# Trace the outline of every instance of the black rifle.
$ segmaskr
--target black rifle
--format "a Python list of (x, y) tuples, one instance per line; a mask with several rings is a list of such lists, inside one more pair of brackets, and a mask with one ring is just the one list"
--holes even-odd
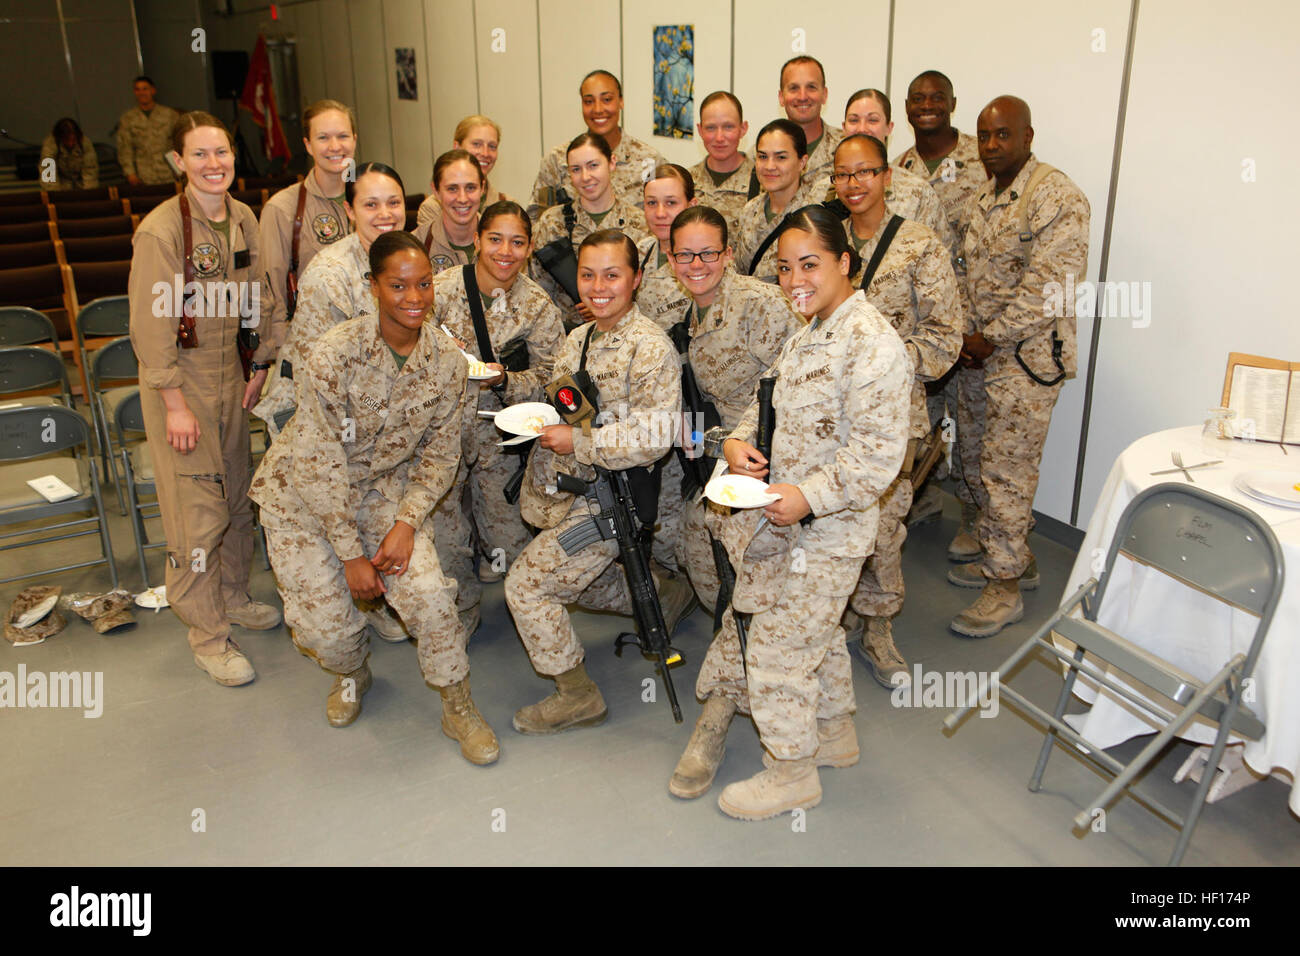
[(616, 653), (620, 656), (624, 644), (636, 644), (642, 653), (656, 657), (656, 667), (663, 680), (675, 722), (682, 723), (682, 714), (668, 666), (681, 660), (680, 654), (672, 648), (648, 561), (649, 541), (652, 528), (638, 525), (634, 517), (634, 499), (627, 471), (611, 471), (595, 465), (597, 477), (589, 483), (567, 474), (557, 474), (557, 489), (587, 498), (598, 505), (600, 513), (559, 536), (559, 542), (566, 554), (573, 555), (597, 541), (616, 539), (629, 588), (637, 634), (619, 634), (615, 643)]

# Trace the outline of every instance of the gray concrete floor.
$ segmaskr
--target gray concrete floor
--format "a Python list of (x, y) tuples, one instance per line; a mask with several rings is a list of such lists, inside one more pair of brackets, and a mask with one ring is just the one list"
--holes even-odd
[[(720, 787), (760, 770), (760, 746), (751, 721), (736, 721), (714, 790), (690, 803), (671, 798), (665, 786), (699, 712), (692, 686), (710, 634), (710, 622), (697, 610), (675, 639), (687, 662), (673, 672), (687, 719), (675, 726), (661, 689), (656, 703), (641, 702), (642, 679), (653, 675), (652, 664), (635, 655), (615, 658), (612, 638), (630, 622), (606, 615), (576, 614), (590, 670), (609, 702), (606, 724), (549, 738), (523, 738), (509, 727), (512, 711), (549, 693), (553, 684), (536, 677), (512, 628), (499, 584), (487, 587), (482, 627), (470, 645), (474, 699), (502, 739), (502, 759), (492, 768), (471, 767), (439, 729), (440, 699), (421, 680), (413, 645), (376, 644), (371, 660), (376, 679), (360, 721), (344, 730), (329, 728), (322, 711), (331, 679), (293, 648), (285, 630), (237, 633), (259, 674), (253, 685), (233, 689), (217, 686), (194, 666), (179, 621), (169, 612), (140, 612), (136, 629), (102, 637), (78, 618), (44, 644), (23, 648), (0, 644), (0, 671), (102, 671), (105, 701), (101, 718), (59, 709), (0, 709), (6, 797), (0, 806), (0, 863), (12, 865), (213, 864), (946, 864), (1140, 866), (1165, 862), (1175, 831), (1132, 799), (1123, 797), (1109, 812), (1105, 832), (1074, 835), (1070, 820), (1106, 783), (1084, 761), (1057, 747), (1040, 794), (1026, 791), (1041, 732), (1005, 703), (996, 720), (972, 718), (951, 738), (940, 730), (944, 709), (896, 708), (855, 656), (860, 764), (821, 771), (824, 799), (797, 829), (790, 815), (750, 825), (725, 817), (715, 803)], [(955, 501), (942, 521), (914, 530), (904, 554), (910, 598), (894, 628), (904, 656), (928, 670), (991, 671), (1058, 602), (1073, 557), (1068, 548), (1034, 537), (1043, 586), (1026, 595), (1027, 619), (992, 639), (967, 642), (948, 632), (947, 621), (977, 594), (947, 585), (945, 547), (957, 525)], [(1185, 862), (1216, 866), (1300, 864), (1300, 822), (1286, 809), (1287, 786), (1272, 778), (1206, 809)], [(1191, 748), (1175, 743), (1145, 781), (1155, 796), (1181, 810), (1192, 790), (1169, 779)], [(84, 540), (0, 556), (0, 577), (43, 558), (71, 560), (96, 546)], [(1015, 685), (1050, 706), (1061, 680), (1044, 660), (1024, 666)], [(125, 586), (139, 587), (128, 524), (114, 516), (114, 539)], [(55, 576), (66, 591), (106, 588), (108, 575), (103, 567)], [(259, 600), (278, 600), (259, 551), (251, 590)], [(1121, 758), (1137, 753), (1141, 739), (1116, 748)], [(22, 584), (0, 588), (5, 607)], [(157, 584), (162, 555), (149, 556)]]

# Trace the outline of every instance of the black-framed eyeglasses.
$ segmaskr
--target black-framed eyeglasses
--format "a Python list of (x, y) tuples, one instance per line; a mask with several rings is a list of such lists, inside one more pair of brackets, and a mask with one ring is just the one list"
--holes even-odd
[(697, 253), (685, 251), (671, 253), (671, 257), (677, 264), (684, 265), (689, 265), (698, 257), (703, 263), (713, 263), (719, 260), (723, 253), (723, 250), (706, 250)]
[(832, 173), (830, 178), (833, 185), (845, 185), (850, 179), (857, 184), (865, 184), (888, 169), (888, 164), (876, 168), (856, 170), (852, 172), (840, 173)]

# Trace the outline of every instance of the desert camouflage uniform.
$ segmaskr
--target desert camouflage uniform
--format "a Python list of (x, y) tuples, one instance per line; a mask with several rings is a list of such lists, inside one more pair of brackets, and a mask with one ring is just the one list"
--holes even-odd
[[(508, 373), (503, 394), (470, 381), (471, 407), (462, 438), (462, 465), (449, 493), (443, 496), (433, 514), (434, 539), (444, 571), (456, 581), (458, 609), (463, 613), (479, 605), (482, 586), (473, 570), (474, 542), (477, 537), (480, 560), (495, 561), (499, 548), (509, 568), (532, 538), (515, 505), (506, 502), (502, 491), (524, 459), (497, 445), (504, 437), (491, 420), (476, 416), (479, 410), (495, 412), (508, 405), (531, 401), (546, 401), (542, 387), (551, 380), (553, 363), (564, 338), (559, 313), (541, 288), (521, 273), (510, 288), (483, 311), (492, 348), (498, 359), (501, 348), (521, 338), (527, 342), (529, 369)], [(465, 350), (482, 360), (466, 295), (462, 268), (453, 268), (439, 275), (435, 281), (435, 308), (427, 326), (433, 330), (443, 324), (465, 343)]]
[[(611, 151), (615, 165), (612, 174), (615, 196), (638, 209), (642, 208), (644, 184), (655, 168), (667, 162), (654, 148), (632, 137), (624, 129), (619, 145)], [(559, 203), (555, 191), (562, 186), (571, 200), (577, 199), (567, 168), (567, 143), (553, 148), (542, 160), (527, 210), (534, 224), (544, 212)]]
[[(979, 157), (978, 142), (974, 136), (958, 132), (958, 143), (932, 174), (914, 146), (893, 159), (893, 165), (928, 181), (940, 197), (951, 229), (944, 242), (951, 242), (953, 269), (958, 270), (969, 220), (968, 203), (988, 179)], [(932, 424), (948, 416), (960, 419), (963, 402), (966, 407), (966, 415), (982, 422), (984, 417), (982, 393), (977, 386), (978, 371), (958, 369), (942, 383), (931, 387), (927, 404)], [(961, 428), (957, 432), (957, 443), (952, 452), (951, 471), (957, 495), (966, 504), (973, 503), (970, 488), (962, 473)], [(958, 282), (962, 308), (970, 317), (970, 308), (963, 282)]]
[[(441, 206), (440, 201), (436, 193), (429, 193), (417, 209), (417, 229), (425, 225), (434, 219), (441, 217)], [(511, 198), (502, 194), (489, 182), (480, 201), (479, 208), (480, 213), (490, 205), (498, 201)]]
[(290, 270), (294, 223), (300, 189), (307, 192), (299, 241), (298, 272), (299, 286), (311, 261), (320, 251), (337, 243), (354, 230), (343, 208), (343, 196), (327, 197), (320, 189), (313, 169), (304, 178), (303, 182), (282, 189), (270, 197), (261, 212), (260, 235), (265, 267), (266, 285), (271, 294), (274, 319), (283, 320), (287, 318), (287, 276)]
[[(599, 230), (609, 228), (620, 229), (636, 243), (643, 261), (650, 244), (655, 241), (647, 226), (641, 210), (616, 197), (615, 203), (603, 217), (599, 226), (578, 201), (574, 203), (575, 224), (572, 236), (572, 244), (575, 255), (583, 239)], [(535, 254), (530, 258), (530, 275), (543, 289), (560, 310), (566, 328), (574, 328), (585, 321), (577, 311), (573, 302), (559, 284), (539, 262)], [(562, 206), (556, 206), (547, 210), (536, 223), (533, 241), (534, 251), (567, 234)]]
[(750, 198), (750, 188), (754, 173), (754, 160), (746, 155), (741, 165), (724, 180), (721, 185), (716, 185), (706, 166), (706, 160), (702, 160), (690, 169), (699, 205), (710, 206), (722, 214), (728, 225), (729, 242), (734, 243), (738, 233), (741, 211)]
[(147, 113), (136, 106), (124, 112), (119, 118), (116, 138), (118, 161), (124, 176), (136, 175), (146, 184), (175, 183), (176, 177), (164, 156), (172, 149), (173, 131), (181, 115), (176, 110), (155, 102), (154, 107)]
[(43, 173), (45, 159), (55, 159), (56, 180), (48, 183), (42, 176), (39, 188), (49, 191), (88, 188), (97, 188), (99, 184), (98, 159), (92, 140), (83, 135), (77, 145), (70, 149), (58, 142), (52, 133), (44, 138), (40, 155)]
[[(904, 457), (909, 427), (910, 362), (900, 337), (858, 291), (825, 320), (801, 328), (786, 343), (772, 370), (777, 373), (772, 471), (764, 481), (798, 485), (816, 520), (779, 529), (768, 523), (756, 531), (763, 509), (747, 509), (725, 518), (711, 511), (705, 520), (726, 545), (738, 578), (732, 606), (701, 667), (696, 690), (701, 699), (721, 694), (752, 714), (764, 745), (778, 760), (812, 757), (818, 746), (816, 721), (847, 715), (855, 710), (851, 669), (840, 618), (875, 539), (879, 498), (896, 478)], [(744, 672), (740, 659), (733, 611), (751, 614)], [(754, 444), (758, 409), (755, 401), (731, 436)]]
[[(133, 236), (133, 255), (128, 283), (131, 343), (138, 358), (141, 406), (167, 544), (166, 587), (171, 607), (187, 626), (191, 649), (199, 655), (217, 655), (225, 651), (230, 632), (226, 609), (246, 605), (253, 544), (253, 517), (248, 495), (250, 448), (247, 413), (242, 406), (245, 385), (236, 346), (240, 309), (227, 306), (220, 315), (213, 295), (207, 297), (203, 316), (195, 316), (196, 348), (180, 348), (177, 341), (178, 313), (171, 299), (160, 309), (157, 282), (171, 289), (183, 281), (183, 223), (178, 196), (168, 199), (147, 215)], [(236, 283), (250, 307), (254, 293), (263, 304), (257, 221), (247, 205), (227, 198), (228, 235), (212, 227), (188, 189), (196, 283)], [(195, 449), (185, 454), (175, 451), (166, 440), (166, 409), (159, 389), (179, 388), (201, 431)], [(275, 336), (263, 312), (247, 324), (265, 337), (252, 359), (260, 364), (273, 360)]]
[(843, 130), (823, 120), (823, 133), (816, 143), (809, 142), (808, 161), (802, 176), (804, 182), (814, 186), (814, 195), (823, 195), (831, 186), (829, 175), (833, 170), (835, 149), (844, 138)]
[(278, 432), (273, 415), (296, 406), (295, 377), (284, 372), (295, 372), (312, 346), (332, 327), (347, 320), (376, 314), (377, 306), (370, 287), (368, 254), (362, 249), (360, 235), (354, 233), (320, 251), (302, 274), (294, 320), (289, 325), (289, 330), (260, 401), (252, 412), (265, 421), (273, 437)]
[(773, 283), (777, 281), (776, 260), (778, 242), (771, 242), (756, 269), (750, 270), (749, 263), (766, 237), (779, 226), (785, 216), (805, 206), (820, 203), (826, 193), (826, 184), (815, 184), (810, 180), (804, 179), (781, 214), (768, 219), (768, 194), (764, 191), (746, 203), (741, 214), (739, 228), (732, 241), (736, 271)]
[[(735, 429), (755, 397), (758, 380), (774, 363), (787, 339), (806, 324), (778, 287), (738, 273), (727, 267), (716, 297), (701, 320), (697, 306), (689, 312), (690, 338), (689, 357), (701, 394), (716, 407), (723, 427)], [(686, 569), (702, 605), (711, 610), (715, 605), (719, 586), (712, 548), (706, 531), (704, 517), (709, 504), (698, 492), (686, 505), (679, 539), (678, 564)]]
[[(955, 363), (967, 329), (948, 252), (934, 232), (919, 223), (905, 220), (893, 239), (866, 292), (867, 299), (888, 320), (904, 341), (914, 372), (911, 389), (910, 436), (914, 441), (924, 438), (930, 427), (924, 383), (941, 378)], [(866, 617), (892, 617), (902, 610), (904, 595), (901, 550), (906, 537), (905, 519), (913, 498), (910, 470), (907, 466), (882, 497), (874, 553), (867, 559), (858, 586), (850, 602), (854, 610)], [(865, 263), (875, 253), (882, 232), (892, 212), (887, 205), (886, 214), (875, 235), (858, 250)], [(851, 241), (855, 241), (850, 220), (844, 224)], [(855, 285), (861, 283), (861, 270), (854, 278)]]
[(435, 275), (457, 266), (463, 266), (472, 260), (472, 256), (454, 246), (447, 235), (441, 214), (427, 220), (422, 224), (418, 225), (413, 234), (426, 249)]
[[(680, 365), (668, 336), (634, 308), (609, 331), (591, 340), (586, 367), (596, 387), (604, 425), (587, 435), (575, 427), (573, 455), (560, 456), (537, 445), (531, 453), (519, 503), (524, 519), (542, 530), (511, 568), (505, 581), (505, 596), (535, 670), (548, 677), (567, 672), (583, 660), (584, 654), (565, 607), (568, 603), (630, 615), (631, 604), (615, 541), (600, 541), (569, 557), (558, 543), (558, 536), (583, 522), (593, 512), (589, 501), (569, 494), (547, 492), (561, 472), (586, 480), (596, 477), (591, 464), (617, 470), (652, 466), (670, 449), (680, 411)], [(591, 322), (569, 333), (552, 372), (557, 377), (578, 370), (583, 342), (591, 326)]]
[(975, 327), (995, 348), (974, 383), (988, 403), (983, 425), (962, 408), (959, 424), (963, 470), (980, 506), (978, 537), (984, 550), (983, 571), (989, 579), (1006, 580), (1022, 575), (1031, 557), (1027, 543), (1043, 447), (1061, 383), (1046, 387), (1032, 380), (1016, 359), (1016, 345), (1024, 344), (1019, 357), (1037, 376), (1050, 381), (1060, 373), (1051, 358), (1051, 334), (1057, 330), (1064, 345), (1062, 363), (1068, 376), (1076, 370), (1076, 321), (1071, 308), (1060, 319), (1044, 315), (1044, 285), (1052, 281), (1064, 285), (1071, 274), (1078, 283), (1086, 275), (1090, 209), (1085, 195), (1065, 174), (1055, 170), (1040, 182), (1030, 198), (1028, 212), (1033, 241), (1021, 243), (1017, 214), (1020, 194), (1039, 163), (1032, 155), (1010, 186), (998, 195), (995, 180), (989, 180), (972, 201), (970, 226), (965, 239), (965, 274), (957, 277), (966, 283)]
[(360, 668), (368, 655), (369, 633), (348, 589), (343, 561), (372, 556), (398, 519), (415, 528), (415, 547), (404, 574), (384, 576), (385, 596), (416, 640), (424, 680), (441, 688), (468, 676), (465, 635), (455, 608), (455, 584), (444, 577), (424, 519), (452, 482), (459, 460), (467, 365), (449, 338), (427, 325), (400, 371), (380, 332), (378, 315), (369, 315), (332, 328), (320, 338), (296, 370), (301, 405), (289, 425), (267, 453), (253, 481), (249, 496), (259, 503), (288, 624), (296, 644), (328, 670), (344, 675)]
[[(670, 259), (658, 266), (659, 244), (657, 238), (647, 249), (643, 247), (643, 260), (647, 263), (636, 298), (638, 310), (666, 332), (680, 321), (690, 303), (690, 296), (678, 282)], [(652, 545), (652, 557), (666, 568), (678, 571), (677, 553), (684, 504), (681, 493), (683, 474), (681, 465), (674, 448), (663, 459), (657, 512), (658, 518)]]

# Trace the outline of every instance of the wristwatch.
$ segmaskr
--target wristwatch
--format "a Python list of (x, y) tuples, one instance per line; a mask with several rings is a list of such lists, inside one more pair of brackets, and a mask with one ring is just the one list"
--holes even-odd
[(271, 367), (271, 363), (261, 363), (253, 362), (249, 364), (252, 371), (261, 371), (269, 369)]

